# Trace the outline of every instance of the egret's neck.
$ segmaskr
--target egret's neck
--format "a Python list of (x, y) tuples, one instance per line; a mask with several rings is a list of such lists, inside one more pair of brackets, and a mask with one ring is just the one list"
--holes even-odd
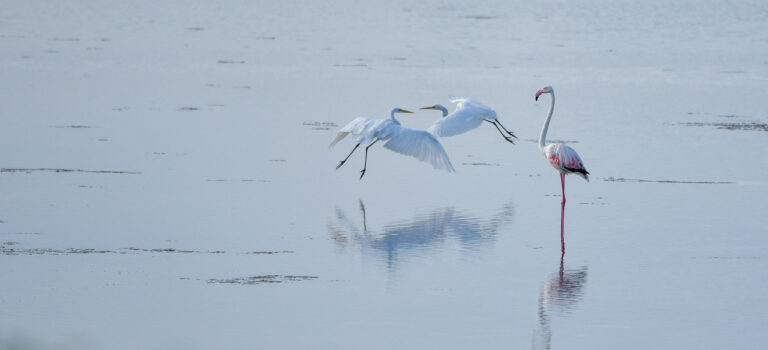
[(552, 117), (555, 101), (554, 92), (550, 93), (551, 97), (551, 102), (550, 106), (548, 110), (548, 114), (545, 121), (540, 135), (539, 142), (539, 146), (542, 151), (546, 144), (546, 136), (551, 118)]
[(394, 109), (391, 113), (391, 119), (396, 122), (398, 122), (396, 118), (395, 117), (395, 111)]
[(437, 106), (437, 110), (438, 108), (442, 113), (442, 117), (446, 117), (449, 113), (447, 109), (443, 106)]

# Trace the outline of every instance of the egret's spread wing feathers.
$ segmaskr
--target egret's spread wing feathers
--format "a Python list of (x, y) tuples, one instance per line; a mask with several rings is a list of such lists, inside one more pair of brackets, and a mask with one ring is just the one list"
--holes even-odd
[(426, 130), (430, 133), (442, 137), (446, 137), (453, 136), (467, 132), (479, 126), (483, 120), (483, 116), (475, 113), (472, 109), (461, 108), (437, 121)]
[(328, 148), (331, 148), (337, 143), (346, 137), (349, 133), (350, 132), (340, 132), (342, 131), (338, 132), (336, 136), (329, 145)]
[(435, 123), (426, 130), (435, 135), (442, 137), (448, 137), (464, 133), (478, 127), (485, 119), (492, 120), (497, 119), (495, 111), (479, 102), (468, 98), (452, 98), (451, 103), (457, 103), (457, 109), (446, 117), (435, 122)]
[(454, 172), (455, 170), (452, 165), (447, 154), (442, 146), (434, 136), (426, 131), (400, 127), (398, 125), (398, 129), (384, 145), (385, 148), (401, 154), (414, 157), (422, 161), (430, 163), (436, 169), (445, 170), (449, 172)]
[(467, 98), (458, 97), (454, 96), (450, 95), (452, 96), (449, 96), (449, 101), (452, 103), (457, 104), (456, 108), (459, 109), (461, 108), (464, 102), (468, 100)]
[(343, 139), (349, 134), (351, 133), (354, 135), (360, 135), (371, 125), (374, 120), (362, 117), (358, 117), (353, 120), (338, 131), (336, 136), (329, 145), (328, 148), (330, 148)]

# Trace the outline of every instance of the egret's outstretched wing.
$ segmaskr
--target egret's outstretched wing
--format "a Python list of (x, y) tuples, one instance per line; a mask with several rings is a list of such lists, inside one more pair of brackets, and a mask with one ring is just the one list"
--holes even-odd
[(437, 121), (426, 130), (430, 133), (442, 137), (446, 137), (453, 136), (467, 132), (479, 126), (483, 120), (482, 116), (472, 113), (472, 111), (464, 109), (460, 109)]
[(457, 103), (457, 110), (445, 117), (437, 121), (427, 129), (428, 132), (441, 137), (446, 137), (453, 136), (464, 133), (478, 127), (486, 118), (491, 119), (495, 119), (495, 112), (486, 106), (476, 101), (469, 99), (453, 99), (450, 102)]
[(434, 136), (426, 131), (400, 127), (398, 124), (397, 129), (392, 136), (384, 145), (385, 148), (401, 154), (414, 157), (422, 161), (430, 163), (436, 169), (445, 170), (449, 172), (454, 172), (455, 170), (452, 165), (447, 154), (442, 146)]
[(336, 136), (329, 145), (328, 148), (330, 148), (343, 139), (349, 134), (351, 133), (354, 135), (361, 135), (375, 120), (367, 118), (359, 117), (353, 120), (338, 131)]

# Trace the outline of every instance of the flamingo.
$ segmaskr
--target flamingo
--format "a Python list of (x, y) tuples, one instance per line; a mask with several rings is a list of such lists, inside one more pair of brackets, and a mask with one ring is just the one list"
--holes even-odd
[(565, 175), (574, 173), (589, 182), (589, 173), (584, 166), (582, 160), (574, 149), (562, 143), (558, 143), (546, 144), (546, 135), (553, 112), (555, 100), (554, 91), (551, 86), (546, 86), (536, 92), (535, 99), (537, 101), (540, 95), (549, 93), (552, 97), (550, 107), (539, 138), (539, 148), (550, 165), (556, 169), (560, 174), (562, 192), (561, 213), (561, 250), (564, 254), (565, 250), (564, 237), (564, 209), (566, 201), (565, 190)]
[(438, 104), (420, 109), (430, 109), (442, 111), (443, 118), (437, 121), (427, 129), (428, 132), (441, 137), (446, 137), (461, 134), (478, 127), (484, 121), (488, 122), (494, 125), (507, 142), (514, 144), (513, 138), (517, 138), (514, 134), (506, 129), (498, 120), (497, 114), (494, 110), (475, 100), (467, 98), (460, 98), (456, 99), (451, 99), (451, 103), (457, 103), (456, 109), (453, 113), (449, 114), (447, 108)]
[(373, 119), (358, 117), (340, 129), (328, 147), (332, 147), (350, 133), (358, 136), (357, 143), (348, 156), (337, 165), (336, 169), (340, 168), (361, 144), (366, 145), (364, 166), (361, 171), (360, 180), (364, 176), (367, 166), (367, 159), (368, 149), (380, 140), (385, 141), (384, 147), (398, 153), (414, 157), (422, 161), (430, 163), (434, 168), (451, 172), (455, 171), (443, 147), (435, 137), (426, 131), (402, 127), (395, 117), (395, 113), (414, 113), (400, 108), (394, 108), (391, 113), (391, 119)]
[(566, 199), (564, 190), (565, 182), (565, 175), (570, 174), (575, 174), (589, 181), (589, 173), (584, 166), (580, 157), (574, 149), (563, 143), (556, 143), (546, 144), (546, 135), (553, 112), (555, 100), (554, 91), (551, 86), (546, 86), (536, 92), (535, 101), (543, 94), (550, 94), (552, 97), (550, 107), (539, 138), (539, 147), (549, 164), (557, 170), (560, 174), (562, 190), (562, 202), (565, 203)]

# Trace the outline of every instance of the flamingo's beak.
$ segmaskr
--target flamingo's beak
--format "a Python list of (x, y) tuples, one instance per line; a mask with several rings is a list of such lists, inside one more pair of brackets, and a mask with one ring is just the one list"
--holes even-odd
[(537, 101), (541, 94), (543, 94), (543, 89), (540, 90), (539, 89), (535, 95), (535, 100)]

